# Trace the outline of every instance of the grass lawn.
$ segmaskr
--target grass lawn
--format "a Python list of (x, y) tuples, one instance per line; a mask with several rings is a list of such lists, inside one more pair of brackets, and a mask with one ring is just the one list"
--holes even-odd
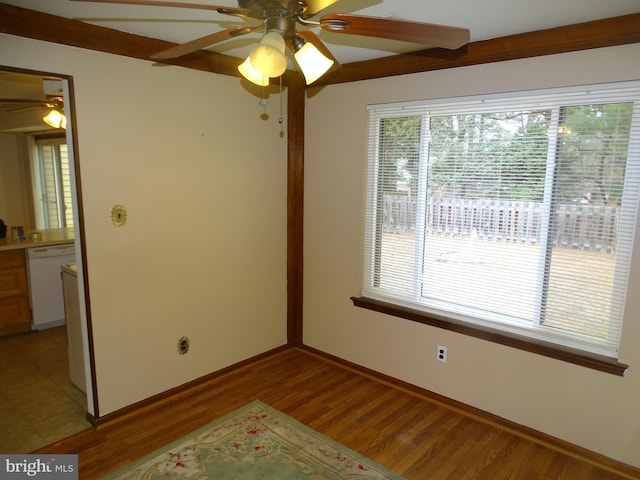
[[(426, 237), (425, 258), (423, 264), (423, 295), (434, 301), (453, 302), (461, 307), (489, 311), (528, 322), (537, 322), (540, 315), (538, 301), (544, 286), (545, 263), (538, 246), (523, 244), (430, 235)], [(545, 326), (578, 332), (597, 337), (606, 337), (614, 276), (615, 254), (560, 248), (554, 248), (551, 256), (548, 284), (546, 290), (547, 299), (543, 322)], [(413, 282), (415, 259), (414, 234), (384, 233), (382, 239), (382, 253), (381, 286), (410, 293)]]

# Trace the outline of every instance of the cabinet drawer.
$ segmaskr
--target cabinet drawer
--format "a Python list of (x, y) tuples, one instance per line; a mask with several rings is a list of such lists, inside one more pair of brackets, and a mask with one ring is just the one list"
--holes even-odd
[(27, 277), (25, 269), (21, 267), (11, 267), (9, 268), (0, 268), (0, 299), (5, 298), (19, 296), (24, 296), (28, 294), (28, 290)]
[(0, 252), (0, 270), (4, 268), (17, 267), (21, 267), (26, 269), (26, 263), (25, 252), (22, 248), (17, 250), (9, 250)]
[(28, 299), (24, 297), (8, 298), (0, 299), (0, 336), (7, 334), (20, 332), (30, 330), (30, 307)]
[(10, 250), (0, 252), (0, 336), (29, 331), (31, 327), (31, 312), (29, 298), (29, 290), (25, 254), (24, 250)]

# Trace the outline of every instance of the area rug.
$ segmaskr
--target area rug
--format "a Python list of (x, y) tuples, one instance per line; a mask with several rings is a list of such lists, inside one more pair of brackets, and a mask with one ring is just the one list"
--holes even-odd
[(141, 479), (158, 480), (162, 479), (277, 480), (402, 480), (402, 478), (384, 467), (360, 455), (260, 401), (254, 401), (125, 467), (103, 478), (110, 480)]

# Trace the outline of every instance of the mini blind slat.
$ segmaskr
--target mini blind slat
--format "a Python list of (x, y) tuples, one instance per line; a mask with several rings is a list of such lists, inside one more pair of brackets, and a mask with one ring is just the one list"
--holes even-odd
[(363, 294), (518, 333), (615, 357), (620, 338), (640, 187), (640, 126), (638, 102), (640, 88), (637, 83), (619, 84), (404, 104), (369, 106), (369, 153)]
[(42, 206), (42, 223), (45, 228), (73, 227), (72, 189), (70, 169), (67, 146), (63, 138), (37, 138), (38, 166), (40, 179), (38, 196)]

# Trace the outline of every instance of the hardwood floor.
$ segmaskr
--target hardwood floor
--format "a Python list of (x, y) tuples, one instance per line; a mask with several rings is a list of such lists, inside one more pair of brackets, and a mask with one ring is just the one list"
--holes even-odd
[(400, 474), (408, 480), (472, 479), (607, 480), (638, 477), (635, 469), (618, 466), (619, 473), (613, 472), (617, 464), (604, 461), (604, 468), (503, 428), (498, 425), (461, 412), (417, 393), (388, 383), (307, 351), (296, 349), (288, 349), (250, 363), (151, 401), (141, 403), (139, 407), (109, 415), (96, 426), (42, 449), (36, 453), (79, 453), (79, 477), (84, 480), (94, 479), (128, 463), (255, 399), (260, 400)]
[(69, 378), (67, 355), (66, 329), (64, 326), (40, 331), (0, 338), (0, 453), (26, 453), (84, 429), (88, 428), (92, 425), (86, 419), (86, 398), (83, 392), (73, 385)]

